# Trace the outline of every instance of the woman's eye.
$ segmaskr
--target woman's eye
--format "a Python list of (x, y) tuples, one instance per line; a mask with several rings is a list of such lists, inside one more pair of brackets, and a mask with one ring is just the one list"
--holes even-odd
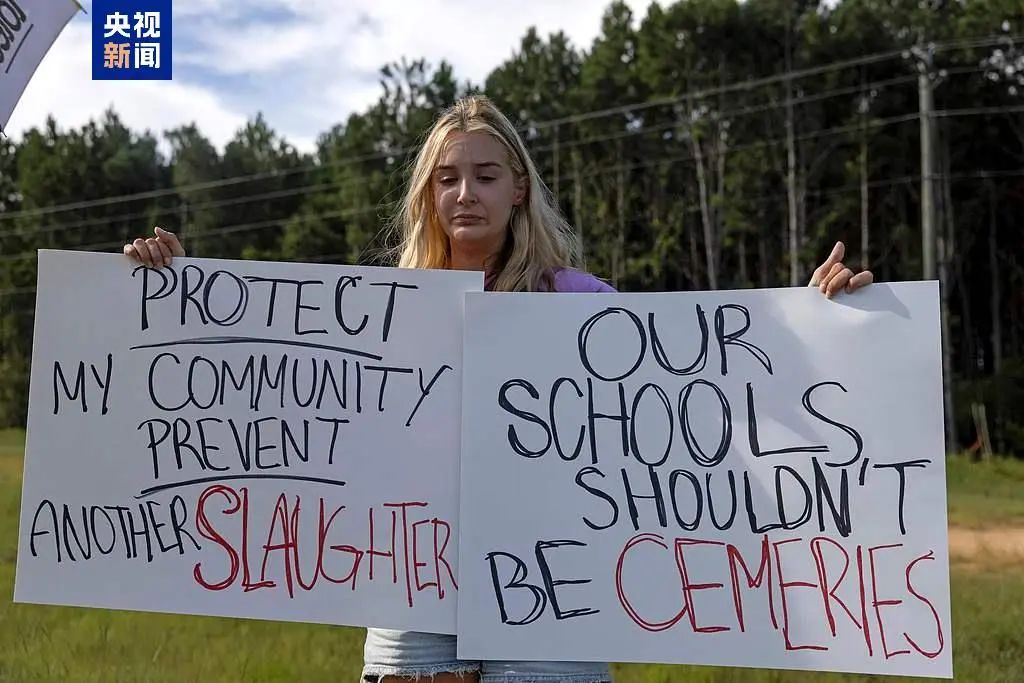
[(446, 176), (438, 178), (438, 182), (443, 185), (449, 185), (455, 182), (455, 178), (450, 176)]
[(480, 176), (479, 179), (482, 182), (490, 182), (495, 180), (495, 177), (489, 176)]

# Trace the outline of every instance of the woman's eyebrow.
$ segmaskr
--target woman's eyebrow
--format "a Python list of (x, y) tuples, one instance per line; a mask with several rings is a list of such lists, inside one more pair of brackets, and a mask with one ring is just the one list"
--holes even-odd
[[(474, 164), (475, 168), (496, 167), (501, 168), (503, 164), (493, 161), (490, 161)], [(456, 170), (456, 167), (451, 165), (438, 165), (435, 170), (438, 171), (452, 171)]]

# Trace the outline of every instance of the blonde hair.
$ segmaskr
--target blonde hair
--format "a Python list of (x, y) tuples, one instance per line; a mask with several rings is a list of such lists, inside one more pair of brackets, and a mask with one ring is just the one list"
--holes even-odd
[(526, 193), (521, 205), (513, 207), (506, 242), (489, 275), (494, 290), (515, 292), (552, 290), (554, 273), (561, 268), (581, 267), (579, 238), (560, 212), (550, 192), (541, 178), (521, 138), (510, 121), (486, 96), (471, 96), (459, 100), (440, 116), (428, 133), (411, 167), (408, 189), (391, 226), (400, 238), (398, 267), (443, 269), (451, 267), (450, 242), (441, 225), (435, 205), (432, 178), (450, 135), (455, 132), (486, 132), (504, 146), (515, 181), (525, 186)]

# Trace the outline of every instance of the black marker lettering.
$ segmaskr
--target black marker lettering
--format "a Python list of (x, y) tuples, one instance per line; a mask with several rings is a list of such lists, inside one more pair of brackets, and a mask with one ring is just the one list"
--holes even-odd
[[(633, 374), (640, 366), (646, 353), (647, 339), (643, 324), (639, 317), (627, 309), (621, 308), (608, 308), (589, 318), (580, 329), (578, 335), (578, 348), (580, 359), (584, 366), (593, 376), (605, 381), (616, 382)], [(595, 370), (591, 361), (589, 350), (591, 333), (596, 324), (608, 316), (618, 315), (620, 313), (626, 314), (636, 329), (638, 348), (635, 362), (629, 369), (618, 375), (610, 375), (606, 376)], [(624, 354), (616, 354), (617, 357)]]
[[(731, 345), (743, 348), (752, 354), (756, 360), (762, 364), (770, 375), (773, 374), (771, 360), (763, 350), (751, 343), (740, 339), (749, 329), (751, 324), (749, 311), (745, 307), (735, 304), (726, 304), (718, 307), (715, 314), (715, 332), (721, 354), (721, 375), (726, 376), (728, 372), (727, 346)], [(741, 327), (737, 330), (725, 333), (725, 312), (728, 310), (738, 311), (742, 315), (743, 319)]]
[(498, 394), (498, 403), (503, 410), (531, 423), (538, 425), (544, 432), (544, 442), (542, 446), (533, 450), (523, 444), (514, 425), (509, 423), (507, 430), (507, 438), (510, 445), (515, 452), (523, 457), (534, 458), (544, 455), (550, 447), (552, 442), (551, 430), (543, 419), (531, 412), (515, 407), (508, 398), (509, 391), (513, 388), (521, 388), (526, 390), (530, 397), (535, 400), (539, 399), (539, 392), (530, 382), (524, 379), (512, 379), (504, 383), (500, 388)]
[(422, 368), (418, 368), (418, 374), (420, 395), (404, 426), (408, 427), (411, 426), (412, 421), (424, 400), (430, 392), (434, 385), (444, 372), (454, 369), (450, 366), (444, 363), (435, 373), (429, 382), (425, 386), (423, 382), (424, 376)]
[(387, 342), (390, 330), (392, 325), (392, 320), (395, 307), (396, 290), (401, 289), (417, 290), (419, 286), (406, 284), (401, 284), (397, 282), (380, 282), (376, 283), (370, 283), (370, 286), (384, 286), (390, 288), (386, 309), (382, 325), (382, 342)]
[(597, 467), (589, 466), (581, 469), (577, 474), (575, 478), (576, 484), (588, 492), (597, 497), (602, 499), (608, 503), (612, 511), (610, 521), (605, 524), (596, 524), (584, 516), (583, 521), (590, 528), (598, 531), (610, 528), (615, 525), (618, 520), (619, 514), (618, 506), (614, 498), (607, 493), (586, 483), (584, 479), (587, 475), (595, 474), (603, 479), (605, 476)]

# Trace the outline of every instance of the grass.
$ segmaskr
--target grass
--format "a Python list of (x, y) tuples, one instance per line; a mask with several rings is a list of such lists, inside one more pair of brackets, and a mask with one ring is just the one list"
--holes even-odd
[(962, 455), (946, 459), (949, 525), (971, 528), (987, 528), (997, 526), (1011, 526), (1024, 527), (1024, 461), (1005, 458), (995, 458), (986, 462), (975, 462)]
[[(214, 683), (233, 681), (357, 681), (362, 657), (362, 629), (18, 604), (0, 600), (0, 681), (103, 681), (200, 681)], [(1024, 566), (1007, 565), (991, 568), (953, 564), (952, 572), (954, 667), (957, 682), (1020, 683), (1024, 678)], [(975, 464), (955, 457), (948, 464), (950, 524), (977, 527), (1015, 524), (1024, 527), (1024, 463), (1007, 461)], [(848, 683), (855, 681), (911, 681), (916, 679), (692, 666), (616, 665), (613, 669), (617, 683), (708, 683), (751, 682)], [(12, 596), (20, 495), (23, 432), (0, 430), (0, 591)]]
[[(1024, 680), (1024, 639), (1019, 627), (1024, 620), (1024, 567), (996, 573), (968, 571), (953, 565), (951, 579), (953, 634), (954, 681), (976, 683), (1019, 683)], [(651, 665), (616, 666), (613, 670), (616, 683), (665, 683), (669, 682), (704, 683), (851, 683), (855, 681), (864, 683), (926, 681), (935, 679), (841, 674), (709, 667)]]

